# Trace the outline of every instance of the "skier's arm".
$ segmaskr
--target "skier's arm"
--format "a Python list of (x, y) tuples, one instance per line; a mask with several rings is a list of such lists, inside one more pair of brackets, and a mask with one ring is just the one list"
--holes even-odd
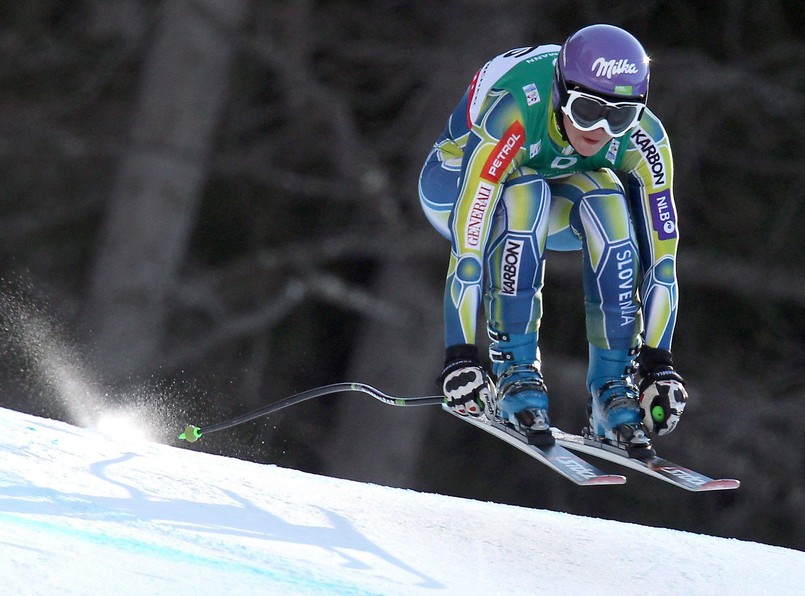
[(670, 350), (677, 316), (678, 300), (678, 287), (676, 271), (676, 258), (679, 235), (673, 192), (673, 159), (668, 137), (660, 121), (647, 109), (639, 126), (630, 138), (630, 145), (622, 166), (627, 175), (631, 208), (638, 240), (643, 278), (641, 293), (645, 326), (644, 339), (648, 347)]
[(502, 193), (502, 186), (507, 176), (523, 159), (522, 149), (525, 138), (523, 119), (515, 101), (508, 93), (493, 91), (489, 95), (481, 112), (472, 125), (462, 164), (459, 196), (450, 218), (451, 252), (445, 290), (445, 345), (475, 344), (476, 321), (482, 296), (483, 257), (497, 203)]

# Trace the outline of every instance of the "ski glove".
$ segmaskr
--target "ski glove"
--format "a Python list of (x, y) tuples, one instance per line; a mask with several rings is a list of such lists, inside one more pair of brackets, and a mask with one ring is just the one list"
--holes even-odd
[(643, 421), (647, 428), (659, 435), (664, 435), (674, 431), (681, 417), (688, 398), (683, 378), (674, 370), (671, 351), (643, 346), (637, 360), (641, 409), (643, 413)]
[(494, 394), (491, 382), (487, 373), (481, 365), (477, 346), (470, 344), (458, 344), (447, 348), (446, 352), (444, 368), (440, 378), (446, 405), (456, 413), (463, 416), (480, 417), (485, 414), (491, 418), (494, 412), (492, 403)]

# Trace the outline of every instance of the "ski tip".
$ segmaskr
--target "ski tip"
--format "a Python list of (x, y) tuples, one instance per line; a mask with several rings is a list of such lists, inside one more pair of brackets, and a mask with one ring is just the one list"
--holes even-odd
[(741, 484), (740, 480), (734, 479), (714, 479), (698, 487), (699, 492), (700, 491), (734, 490), (739, 488)]
[(188, 425), (184, 431), (180, 434), (178, 438), (186, 441), (192, 443), (198, 440), (202, 435), (200, 428), (196, 426), (192, 425)]
[(594, 486), (617, 485), (622, 485), (626, 483), (627, 479), (624, 475), (611, 474), (613, 475), (600, 475), (587, 479), (583, 484), (583, 486)]

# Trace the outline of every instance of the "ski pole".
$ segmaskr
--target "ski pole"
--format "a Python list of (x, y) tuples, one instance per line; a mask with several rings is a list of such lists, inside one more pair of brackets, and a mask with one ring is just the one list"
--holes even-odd
[(345, 392), (358, 392), (367, 394), (385, 404), (404, 407), (443, 404), (444, 396), (427, 396), (405, 397), (390, 396), (367, 384), (342, 382), (311, 389), (290, 396), (250, 412), (229, 420), (203, 427), (188, 425), (178, 438), (192, 443), (198, 440), (202, 435), (230, 428), (249, 421), (268, 415), (290, 406), (318, 397), (334, 393)]

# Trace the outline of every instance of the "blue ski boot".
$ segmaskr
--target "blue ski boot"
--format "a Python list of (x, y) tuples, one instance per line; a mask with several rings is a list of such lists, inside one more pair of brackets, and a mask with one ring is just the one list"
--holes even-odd
[(544, 445), (553, 443), (548, 415), (548, 394), (540, 370), (536, 333), (522, 334), (510, 334), (499, 332), (489, 328), (489, 335), (492, 340), (490, 347), (490, 355), (493, 373), (496, 379), (496, 390), (499, 419), (513, 427), (525, 436), (530, 443)]
[(603, 349), (591, 345), (589, 369), (587, 382), (590, 393), (588, 408), (589, 426), (583, 434), (593, 439), (627, 451), (630, 457), (643, 458), (655, 455), (647, 430), (642, 420), (643, 416), (639, 401), (639, 392), (633, 381), (634, 367), (633, 359), (637, 351), (631, 350)]

